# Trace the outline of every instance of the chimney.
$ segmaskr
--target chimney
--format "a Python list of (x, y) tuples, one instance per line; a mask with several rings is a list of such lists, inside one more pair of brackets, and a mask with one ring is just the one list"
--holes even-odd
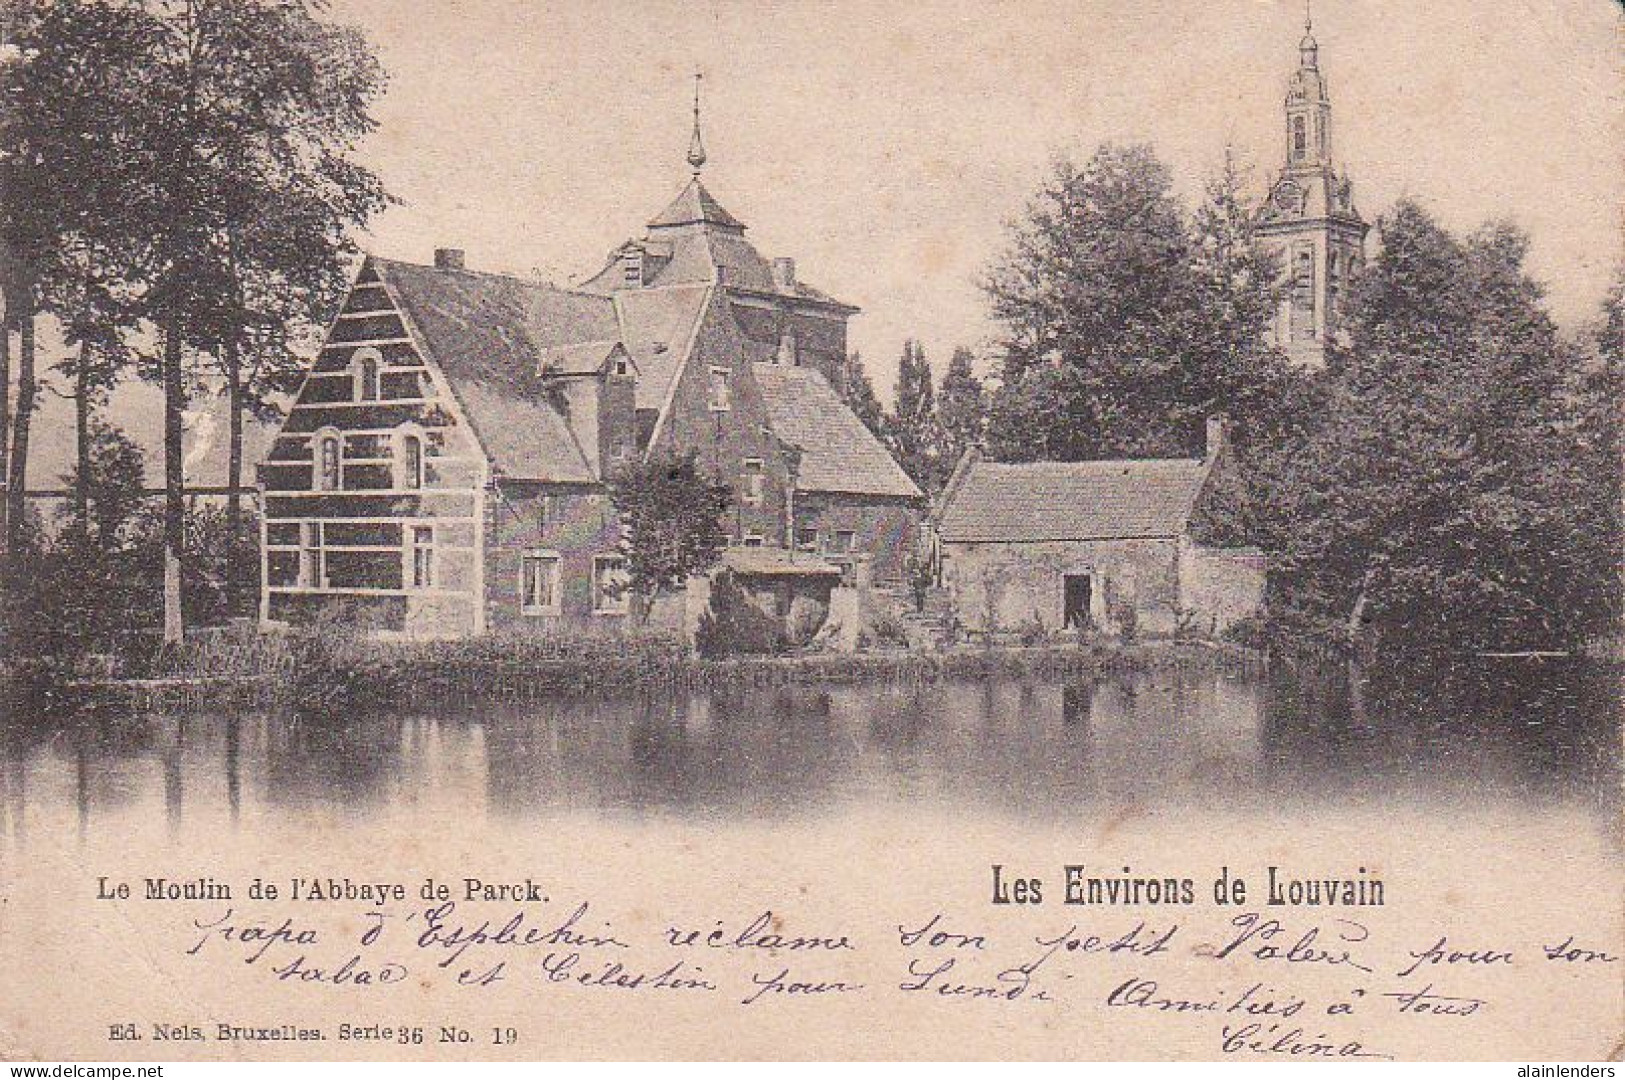
[(796, 270), (794, 258), (777, 257), (772, 260), (771, 266), (773, 282), (780, 291), (792, 291), (796, 283)]
[(465, 257), (463, 249), (451, 248), (436, 248), (434, 254), (434, 268), (445, 270), (465, 270)]
[(1227, 418), (1222, 414), (1217, 414), (1208, 417), (1206, 421), (1205, 448), (1205, 460), (1210, 463), (1216, 460), (1225, 448), (1227, 435)]

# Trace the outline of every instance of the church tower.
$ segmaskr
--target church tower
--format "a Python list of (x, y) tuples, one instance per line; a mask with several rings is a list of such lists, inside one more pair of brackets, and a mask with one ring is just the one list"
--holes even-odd
[(1318, 47), (1308, 18), (1299, 48), (1299, 67), (1291, 78), (1285, 100), (1286, 164), (1271, 186), (1258, 233), (1280, 252), (1283, 270), (1290, 286), (1282, 301), (1273, 330), (1273, 339), (1299, 366), (1322, 367), (1328, 343), (1335, 340), (1339, 310), (1349, 278), (1364, 264), (1364, 240), (1369, 228), (1353, 204), (1351, 181), (1332, 165), (1331, 106), (1325, 79), (1318, 67)]

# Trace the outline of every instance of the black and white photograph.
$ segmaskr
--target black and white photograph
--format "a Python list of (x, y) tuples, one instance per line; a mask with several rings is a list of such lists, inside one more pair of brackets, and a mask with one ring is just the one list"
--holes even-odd
[(1625, 280), (1625, 9), (1611, 0), (1216, 0), (652, 2), (561, 0), (0, 0), (0, 969), (30, 973), (0, 996), (0, 1062), (953, 1060), (1608, 1062), (1625, 1056), (1625, 803), (1621, 779)]

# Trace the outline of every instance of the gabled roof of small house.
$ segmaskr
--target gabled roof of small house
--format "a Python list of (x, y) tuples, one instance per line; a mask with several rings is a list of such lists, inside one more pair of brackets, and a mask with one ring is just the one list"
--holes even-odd
[(431, 267), (375, 258), (369, 261), (398, 300), (432, 360), (443, 373), (494, 467), (506, 477), (587, 483), (598, 478), (564, 416), (552, 405), (538, 374), (547, 349), (619, 337), (613, 303), (606, 297), (570, 292), (504, 275)]
[(1209, 472), (1209, 462), (1192, 459), (1143, 459), (1072, 462), (1000, 463), (974, 460), (952, 483), (938, 515), (938, 533), (945, 542), (1025, 542), (1178, 537), (1186, 529)]
[(769, 427), (777, 438), (798, 448), (802, 453), (796, 486), (799, 490), (872, 495), (918, 499), (924, 496), (877, 438), (839, 397), (818, 369), (756, 362), (752, 368), (766, 401)]

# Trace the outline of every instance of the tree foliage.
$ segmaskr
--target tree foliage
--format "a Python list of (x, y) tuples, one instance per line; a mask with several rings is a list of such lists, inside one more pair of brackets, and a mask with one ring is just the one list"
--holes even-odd
[(1244, 415), (1263, 407), (1286, 372), (1284, 357), (1264, 342), (1276, 295), (1274, 258), (1254, 237), (1252, 209), (1243, 196), (1243, 179), (1230, 164), (1210, 185), (1202, 210), (1190, 218), (1174, 196), (1169, 172), (1149, 147), (1107, 144), (1081, 169), (1063, 160), (1011, 230), (1010, 245), (983, 280), (994, 317), (1001, 325), (999, 385), (990, 403), (989, 440), (993, 455), (1009, 460), (1072, 460), (1126, 456), (1187, 456), (1200, 451), (1205, 419), (1213, 413)]
[(841, 399), (877, 438), (885, 438), (885, 412), (859, 353), (853, 352), (838, 360), (833, 370), (828, 373), (834, 390)]
[(621, 517), (628, 590), (649, 602), (663, 592), (681, 587), (689, 577), (703, 572), (715, 564), (728, 540), (725, 516), (732, 500), (729, 487), (712, 482), (699, 467), (695, 452), (677, 453), (664, 450), (626, 467), (610, 479), (610, 497)]
[(1562, 340), (1544, 308), (1540, 287), (1522, 270), (1528, 239), (1508, 223), (1493, 223), (1460, 240), (1415, 203), (1403, 202), (1380, 221), (1382, 252), (1355, 284), (1347, 320), (1351, 338), (1328, 373), (1321, 419), (1297, 444), (1258, 462), (1264, 496), (1254, 524), (1275, 559), (1278, 605), (1289, 618), (1436, 644), (1483, 649), (1571, 645), (1609, 627), (1618, 616), (1618, 524), (1603, 509), (1618, 502), (1618, 468), (1588, 423), (1588, 391), (1581, 351)]
[[(378, 179), (353, 159), (357, 141), (374, 128), (369, 108), (384, 84), (381, 69), (357, 30), (325, 24), (320, 0), (106, 0), (96, 3), (5, 0), (4, 19), (17, 60), (5, 65), (6, 108), (0, 130), (1, 225), (8, 318), (24, 317), (21, 372), (31, 373), (31, 315), (43, 304), (85, 348), (79, 363), (81, 394), (113, 380), (132, 362), (122, 346), (156, 332), (164, 349), (140, 367), (165, 387), (166, 637), (181, 634), (180, 567), (186, 548), (181, 419), (208, 355), (225, 380), (231, 411), (232, 480), (240, 483), (242, 413), (263, 408), (289, 378), (288, 339), (327, 318), (342, 290), (354, 231), (386, 204)], [(25, 469), (29, 379), (24, 378), (13, 430)], [(226, 512), (232, 528), (241, 527), (235, 498)]]

